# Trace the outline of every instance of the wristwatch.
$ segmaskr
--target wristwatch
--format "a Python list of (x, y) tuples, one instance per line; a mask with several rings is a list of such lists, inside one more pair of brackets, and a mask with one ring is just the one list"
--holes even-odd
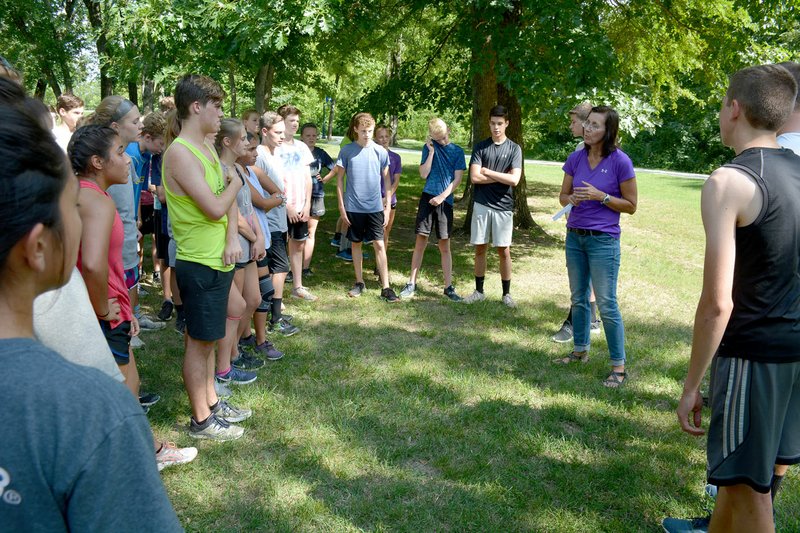
[(607, 205), (611, 200), (611, 196), (608, 194), (606, 194), (602, 201), (603, 206), (604, 205)]

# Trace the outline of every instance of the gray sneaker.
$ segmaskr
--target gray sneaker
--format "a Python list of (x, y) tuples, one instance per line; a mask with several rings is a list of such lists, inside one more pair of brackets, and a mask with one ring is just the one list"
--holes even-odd
[(213, 413), (204, 424), (200, 425), (192, 418), (190, 423), (189, 434), (192, 438), (220, 441), (237, 440), (244, 434), (244, 429), (238, 426), (232, 425), (218, 418)]
[(415, 284), (408, 282), (404, 287), (399, 294), (399, 299), (410, 299), (414, 297), (415, 293)]
[(485, 294), (476, 290), (470, 295), (461, 301), (466, 304), (470, 304), (483, 301), (486, 299)]
[(457, 302), (461, 302), (463, 299), (456, 292), (453, 286), (451, 285), (446, 288), (443, 290), (444, 295), (452, 301)]
[(598, 334), (602, 331), (601, 328), (601, 321), (602, 320), (598, 319), (597, 320), (590, 322), (590, 334), (595, 335), (593, 334)]
[(710, 517), (683, 519), (669, 517), (662, 520), (662, 524), (663, 530), (668, 533), (707, 533), (710, 521)]
[(355, 298), (356, 297), (360, 297), (364, 290), (365, 286), (363, 282), (359, 282), (355, 283), (352, 289), (348, 292), (348, 296), (351, 297)]
[(551, 340), (557, 343), (566, 343), (572, 341), (573, 337), (573, 329), (571, 323), (566, 320), (562, 325), (559, 331), (551, 337)]
[(502, 303), (508, 307), (511, 308), (516, 308), (517, 306), (516, 302), (513, 299), (510, 294), (506, 294), (502, 296)]
[(166, 327), (166, 323), (159, 321), (155, 321), (143, 314), (138, 320), (141, 331), (156, 331), (162, 329)]
[(244, 421), (253, 415), (252, 410), (248, 409), (237, 408), (229, 404), (223, 400), (219, 400), (216, 408), (211, 413), (219, 419), (229, 423), (234, 423)]
[(130, 343), (130, 347), (135, 349), (144, 347), (145, 345), (144, 341), (142, 341), (138, 335), (136, 336), (131, 337)]

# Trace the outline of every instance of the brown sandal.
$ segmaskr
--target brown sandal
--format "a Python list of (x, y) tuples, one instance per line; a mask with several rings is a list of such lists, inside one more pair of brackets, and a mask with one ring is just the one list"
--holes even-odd
[(627, 376), (626, 372), (620, 372), (612, 370), (608, 377), (603, 381), (603, 385), (608, 388), (618, 388), (624, 384), (627, 380)]
[(589, 355), (588, 352), (581, 352), (577, 353), (573, 351), (565, 357), (554, 359), (553, 362), (557, 364), (567, 365), (573, 363), (577, 362), (588, 363), (589, 359)]

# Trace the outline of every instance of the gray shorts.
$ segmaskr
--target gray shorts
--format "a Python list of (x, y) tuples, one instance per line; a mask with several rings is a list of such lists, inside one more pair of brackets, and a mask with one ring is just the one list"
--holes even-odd
[(762, 363), (737, 358), (715, 357), (712, 363), (710, 395), (711, 415), (707, 443), (708, 483), (720, 486), (746, 484), (762, 494), (770, 491), (774, 464), (800, 464), (800, 392), (800, 362), (786, 363)]
[(170, 239), (168, 246), (168, 263), (169, 267), (173, 268), (177, 267), (176, 266), (177, 245), (175, 239)]
[(508, 247), (512, 244), (513, 221), (513, 211), (500, 211), (476, 202), (474, 204), (471, 225), (471, 244), (475, 245), (479, 245), (491, 243), (493, 247)]
[(315, 217), (322, 217), (326, 212), (324, 197), (312, 197), (312, 201), (310, 211), (310, 216)]

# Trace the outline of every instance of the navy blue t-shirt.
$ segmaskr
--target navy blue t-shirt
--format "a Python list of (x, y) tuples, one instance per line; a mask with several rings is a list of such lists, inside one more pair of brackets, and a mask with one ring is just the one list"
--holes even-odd
[(313, 187), (312, 190), (312, 197), (319, 198), (324, 197), (324, 189), (323, 184), (321, 181), (321, 171), (323, 167), (327, 168), (329, 170), (333, 169), (335, 162), (324, 149), (315, 146), (312, 151), (312, 155), (314, 159), (310, 165), (309, 165), (311, 173)]

